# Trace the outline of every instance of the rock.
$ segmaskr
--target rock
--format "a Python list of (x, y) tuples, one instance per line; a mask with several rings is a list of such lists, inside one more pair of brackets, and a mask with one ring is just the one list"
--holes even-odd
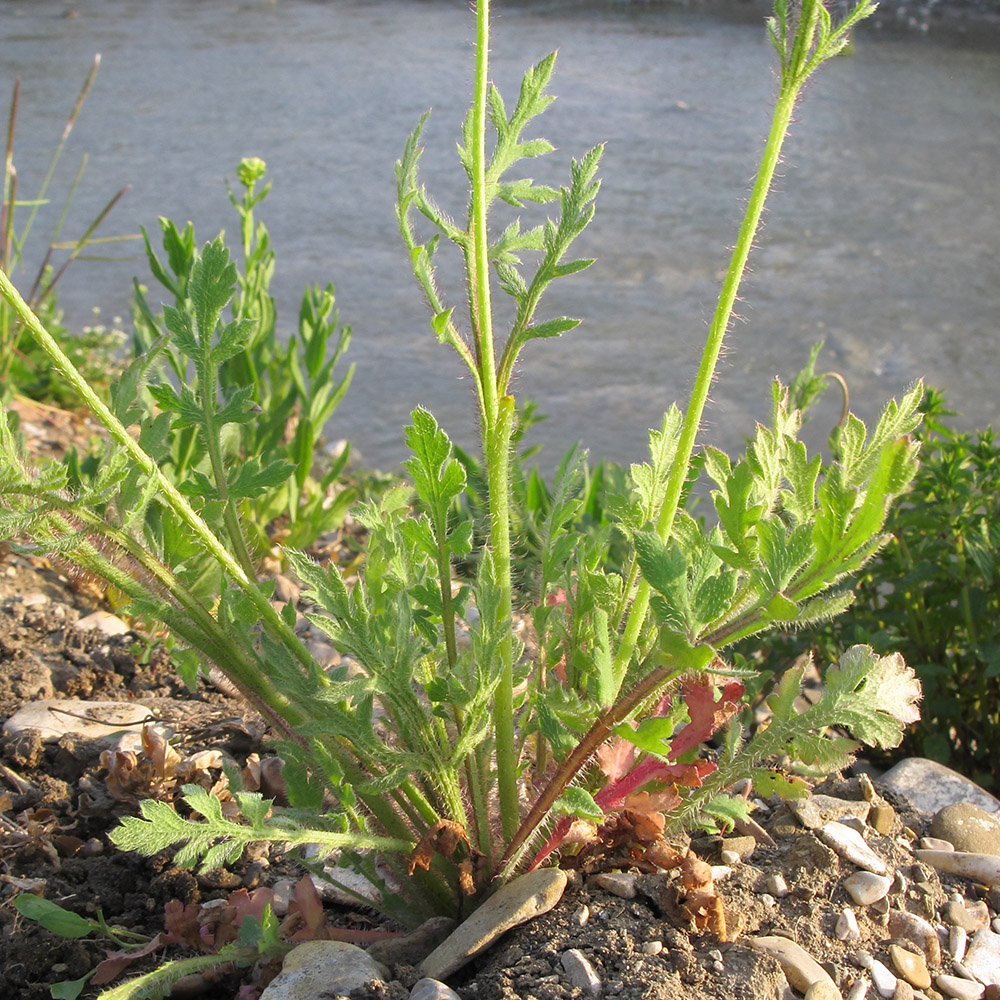
[(995, 984), (1000, 983), (1000, 935), (987, 928), (983, 928), (975, 933), (968, 947), (963, 964), (975, 977), (985, 984)]
[(953, 898), (946, 903), (942, 910), (942, 917), (948, 924), (962, 929), (969, 933), (973, 933), (989, 925), (989, 909), (982, 901), (967, 901), (960, 898)]
[(842, 885), (856, 905), (869, 905), (886, 897), (892, 886), (892, 879), (884, 875), (877, 875), (867, 871), (856, 872), (844, 879)]
[(578, 949), (574, 948), (566, 951), (560, 956), (561, 965), (568, 975), (572, 986), (580, 989), (591, 996), (598, 997), (602, 991), (602, 982), (587, 957)]
[(935, 984), (942, 993), (957, 1000), (979, 1000), (986, 988), (981, 984), (967, 979), (950, 975), (937, 975), (935, 979)]
[(594, 876), (588, 881), (592, 884), (623, 899), (635, 899), (637, 894), (635, 873), (617, 872), (606, 872)]
[(305, 643), (306, 648), (321, 669), (326, 669), (340, 664), (341, 660), (340, 654), (330, 643), (316, 639), (307, 639)]
[(894, 766), (879, 779), (879, 784), (907, 800), (914, 809), (929, 814), (934, 814), (946, 806), (958, 802), (973, 802), (988, 812), (997, 812), (1000, 808), (1000, 800), (957, 772), (937, 762), (922, 758), (907, 758)]
[(552, 909), (559, 902), (567, 883), (566, 873), (556, 868), (541, 868), (513, 880), (488, 899), (429, 956), (418, 966), (422, 976), (442, 980), (484, 950), (504, 932)]
[(282, 574), (277, 574), (274, 578), (275, 589), (273, 594), (274, 600), (284, 603), (291, 602), (298, 602), (300, 595), (300, 587), (288, 577)]
[(914, 1000), (915, 996), (914, 988), (904, 979), (898, 977), (892, 997), (892, 1000)]
[(103, 634), (108, 637), (126, 633), (130, 630), (128, 625), (119, 618), (103, 610), (99, 610), (77, 620), (73, 627), (79, 631), (99, 630)]
[(918, 849), (914, 853), (915, 858), (919, 861), (930, 865), (938, 870), (963, 877), (988, 886), (1000, 884), (1000, 857), (990, 854), (974, 854), (970, 853), (922, 850)]
[(381, 904), (381, 893), (377, 887), (361, 874), (352, 869), (336, 866), (326, 866), (323, 870), (325, 878), (313, 875), (312, 880), (319, 895), (326, 901), (348, 906), (358, 905), (359, 897), (376, 905)]
[(825, 982), (835, 991), (829, 995), (837, 1000), (841, 1000), (840, 991), (826, 970), (800, 946), (787, 938), (775, 936), (748, 937), (748, 943), (756, 950), (775, 958), (779, 962), (790, 985), (795, 989), (804, 994), (817, 982)]
[(934, 927), (925, 919), (916, 914), (906, 911), (893, 909), (888, 912), (887, 929), (891, 937), (912, 942), (922, 951), (931, 965), (939, 965), (942, 958), (940, 941)]
[(302, 943), (286, 955), (281, 971), (262, 993), (259, 1000), (325, 1000), (363, 988), (370, 980), (384, 980), (388, 978), (388, 972), (359, 947), (342, 942), (317, 940)]
[(767, 891), (778, 899), (783, 899), (790, 893), (786, 882), (783, 876), (779, 873), (774, 873), (767, 878), (766, 885)]
[(896, 820), (896, 813), (892, 806), (887, 803), (877, 803), (872, 806), (867, 819), (868, 824), (880, 834), (887, 836), (891, 833)]
[(848, 993), (846, 1000), (866, 1000), (870, 984), (869, 980), (863, 976), (857, 979), (852, 985)]
[(855, 913), (850, 907), (845, 907), (839, 916), (835, 928), (835, 933), (838, 939), (842, 941), (850, 941), (860, 939), (860, 931)]
[(932, 981), (928, 971), (926, 957), (894, 944), (889, 946), (889, 955), (893, 965), (899, 974), (911, 985), (919, 989), (925, 989), (931, 986)]
[(968, 932), (964, 927), (958, 926), (950, 926), (948, 933), (949, 939), (948, 948), (953, 959), (958, 962), (962, 962), (966, 952), (968, 936)]
[(810, 829), (816, 829), (828, 822), (850, 816), (857, 817), (863, 821), (867, 818), (871, 807), (869, 802), (863, 801), (849, 800), (821, 794), (814, 794), (808, 798), (788, 800), (787, 805), (802, 825)]
[(731, 852), (737, 855), (738, 860), (745, 860), (750, 858), (757, 846), (757, 840), (752, 836), (733, 836), (723, 838), (722, 845), (722, 850)]
[(816, 831), (818, 836), (841, 857), (861, 868), (878, 875), (886, 875), (887, 865), (869, 846), (858, 832), (838, 822), (829, 821)]
[(664, 946), (662, 941), (658, 940), (644, 942), (641, 948), (642, 955), (653, 956), (662, 953)]
[(431, 978), (423, 978), (416, 983), (410, 992), (409, 1000), (460, 1000), (459, 995), (452, 990), (445, 984)]
[(988, 813), (972, 802), (962, 802), (946, 806), (935, 814), (932, 820), (930, 830), (932, 836), (952, 843), (955, 850), (972, 853), (1000, 855), (1000, 815)]
[(432, 917), (408, 934), (377, 941), (368, 946), (367, 952), (370, 957), (381, 964), (389, 966), (402, 964), (416, 966), (422, 961), (452, 933), (456, 926), (456, 920), (448, 917)]
[(841, 994), (839, 990), (829, 982), (820, 980), (814, 983), (810, 986), (805, 995), (805, 1000), (841, 1000)]
[(932, 837), (921, 837), (918, 842), (918, 847), (922, 849), (942, 851), (955, 851), (955, 846), (951, 842)]
[(868, 970), (878, 993), (887, 1000), (891, 1000), (896, 990), (897, 977), (880, 960), (873, 960)]
[(99, 701), (91, 702), (73, 699), (47, 699), (25, 705), (4, 722), (3, 735), (11, 739), (29, 730), (35, 730), (45, 742), (53, 742), (70, 733), (87, 739), (107, 739), (129, 730), (140, 734), (143, 724), (150, 722), (150, 712), (146, 706), (129, 702)]

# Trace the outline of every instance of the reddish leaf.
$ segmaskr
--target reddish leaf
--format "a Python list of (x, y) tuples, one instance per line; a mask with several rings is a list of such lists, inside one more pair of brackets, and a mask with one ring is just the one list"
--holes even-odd
[(673, 760), (704, 742), (736, 712), (745, 689), (743, 684), (733, 679), (723, 686), (719, 701), (715, 700), (715, 685), (713, 676), (708, 674), (686, 676), (682, 684), (682, 698), (688, 709), (690, 721), (671, 741), (668, 757)]
[(103, 985), (111, 981), (134, 961), (144, 957), (165, 946), (171, 944), (182, 943), (173, 934), (161, 933), (147, 944), (138, 949), (125, 952), (108, 952), (106, 958), (97, 966), (90, 985)]

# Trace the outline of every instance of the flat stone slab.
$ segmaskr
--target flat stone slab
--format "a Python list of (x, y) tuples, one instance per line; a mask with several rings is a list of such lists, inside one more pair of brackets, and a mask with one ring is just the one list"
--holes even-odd
[(946, 806), (961, 802), (971, 802), (990, 814), (1000, 811), (1000, 800), (961, 774), (937, 762), (927, 759), (914, 757), (901, 761), (884, 774), (879, 780), (879, 785), (887, 788), (906, 799), (912, 807), (924, 813), (935, 814)]
[(436, 949), (421, 963), (419, 970), (422, 976), (442, 981), (487, 948), (506, 931), (550, 910), (558, 903), (564, 892), (568, 881), (566, 873), (556, 868), (541, 868), (513, 880), (488, 899)]
[(140, 733), (143, 725), (152, 721), (149, 706), (130, 702), (104, 701), (88, 701), (72, 699), (48, 699), (26, 704), (6, 720), (3, 726), (3, 736), (12, 737), (29, 730), (37, 732), (45, 742), (53, 742), (70, 733), (86, 738), (95, 739), (111, 738), (123, 732)]

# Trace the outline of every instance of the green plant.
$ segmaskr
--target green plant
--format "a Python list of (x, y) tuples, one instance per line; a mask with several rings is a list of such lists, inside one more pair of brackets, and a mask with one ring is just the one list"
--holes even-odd
[[(257, 185), (266, 177), (266, 166), (261, 159), (247, 158), (236, 169), (242, 195), (229, 197), (239, 216), (243, 270), (233, 265), (229, 282), (236, 281), (230, 312), (241, 333), (226, 354), (213, 358), (215, 393), (202, 386), (213, 399), (215, 394), (243, 417), (230, 423), (224, 412), (219, 454), (213, 453), (213, 433), (202, 434), (193, 415), (204, 403), (184, 392), (198, 363), (190, 341), (176, 334), (178, 325), (197, 325), (197, 304), (191, 299), (191, 275), (199, 257), (192, 223), (180, 229), (169, 219), (160, 220), (167, 267), (159, 260), (144, 229), (143, 235), (151, 273), (174, 300), (162, 317), (155, 317), (142, 287), (134, 282), (135, 353), (155, 374), (148, 391), (159, 408), (176, 413), (175, 433), (165, 435), (164, 467), (177, 483), (187, 483), (193, 495), (212, 496), (206, 472), (219, 478), (222, 463), (243, 465), (241, 482), (226, 490), (227, 527), (235, 538), (235, 506), (239, 506), (249, 551), (242, 558), (245, 570), (271, 546), (268, 528), (286, 545), (305, 548), (325, 532), (338, 527), (357, 493), (340, 483), (351, 454), (348, 445), (316, 480), (319, 437), (342, 401), (354, 375), (353, 363), (341, 377), (335, 372), (351, 341), (351, 327), (339, 326), (333, 286), (309, 286), (303, 293), (296, 327), (285, 343), (279, 334), (275, 304), (269, 290), (276, 260), (265, 224), (255, 219), (255, 210), (271, 191), (269, 180), (258, 192)], [(182, 530), (173, 537), (171, 545), (184, 547)]]
[(915, 435), (921, 446), (922, 464), (903, 503), (893, 509), (886, 526), (892, 539), (858, 575), (853, 587), (855, 599), (849, 613), (808, 636), (791, 640), (791, 653), (808, 646), (822, 657), (831, 657), (863, 636), (878, 650), (897, 649), (920, 676), (925, 695), (922, 722), (906, 734), (905, 749), (949, 764), (995, 790), (1000, 764), (1000, 710), (995, 691), (1000, 662), (1000, 447), (992, 427), (970, 434), (955, 432), (944, 420), (951, 415), (939, 393), (929, 390), (923, 406), (925, 422)]
[[(83, 258), (88, 246), (132, 237), (97, 237), (96, 232), (128, 188), (121, 189), (106, 205), (77, 240), (61, 241), (63, 225), (88, 162), (84, 155), (57, 220), (48, 245), (29, 285), (26, 301), (91, 384), (107, 388), (116, 369), (115, 354), (121, 343), (120, 333), (92, 327), (75, 337), (64, 327), (57, 300), (57, 284), (74, 260)], [(14, 162), (14, 144), (20, 96), (20, 79), (15, 81), (9, 112), (4, 161), (2, 201), (0, 205), (0, 270), (11, 276), (26, 267), (25, 254), (38, 213), (49, 204), (48, 190), (62, 153), (96, 75), (101, 58), (97, 56), (85, 80), (54, 151), (36, 195), (29, 199), (18, 194), (20, 181)], [(53, 378), (48, 359), (6, 300), (0, 300), (0, 385), (6, 393), (14, 387), (24, 396), (65, 404), (78, 398), (61, 380)], [(56, 266), (58, 252), (68, 250), (67, 258)], [(17, 225), (22, 212), (27, 213), (21, 226)]]
[[(311, 617), (346, 658), (330, 674), (322, 673), (296, 637), (294, 607), (277, 613), (241, 558), (238, 517), (227, 516), (219, 482), (242, 475), (213, 467), (194, 492), (210, 497), (201, 517), (151, 456), (156, 421), (133, 439), (122, 424), (136, 397), (146, 359), (134, 361), (108, 409), (75, 373), (2, 275), (0, 286), (58, 365), (108, 427), (117, 445), (88, 491), (67, 498), (57, 468), (31, 474), (16, 462), (13, 437), (0, 422), (0, 445), (9, 457), (0, 484), (9, 511), (3, 524), (114, 580), (138, 610), (165, 623), (231, 678), (278, 730), (291, 810), (246, 797), (242, 824), (221, 819), (193, 786), (185, 791), (204, 822), (164, 814), (151, 802), (113, 834), (117, 845), (149, 853), (182, 841), (184, 860), (211, 865), (236, 857), (246, 839), (321, 843), (381, 889), (381, 908), (407, 925), (435, 912), (465, 912), (533, 856), (536, 863), (561, 844), (571, 816), (609, 824), (639, 796), (661, 825), (726, 825), (747, 808), (724, 791), (737, 778), (750, 777), (765, 794), (795, 792), (764, 765), (777, 753), (830, 769), (845, 765), (858, 742), (828, 733), (835, 724), (878, 746), (896, 746), (915, 717), (919, 686), (901, 660), (854, 646), (830, 672), (823, 700), (803, 716), (793, 708), (799, 676), (787, 673), (771, 700), (772, 723), (748, 739), (734, 720), (745, 686), (719, 652), (748, 635), (826, 620), (851, 602), (835, 585), (879, 550), (888, 507), (914, 477), (920, 385), (887, 407), (871, 433), (852, 415), (840, 433), (838, 461), (825, 465), (797, 440), (802, 417), (779, 382), (774, 385), (771, 416), (736, 462), (714, 448), (694, 456), (696, 436), (739, 285), (796, 98), (811, 72), (846, 44), (848, 29), (874, 8), (861, 2), (836, 30), (821, 3), (806, 0), (796, 18), (780, 0), (768, 28), (781, 60), (781, 82), (773, 125), (685, 415), (673, 406), (650, 436), (650, 458), (605, 495), (606, 525), (580, 532), (584, 455), (572, 452), (538, 512), (531, 596), (515, 592), (511, 533), (516, 405), (508, 387), (520, 352), (533, 339), (567, 333), (578, 321), (537, 315), (546, 286), (590, 265), (567, 254), (593, 214), (600, 146), (571, 163), (569, 185), (558, 190), (509, 173), (518, 162), (548, 154), (551, 145), (523, 133), (545, 106), (554, 56), (529, 69), (512, 112), (487, 81), (489, 3), (478, 4), (475, 94), (459, 154), (472, 190), (464, 228), (445, 216), (418, 180), (421, 121), (397, 166), (399, 224), (414, 271), (432, 307), (432, 329), (464, 361), (476, 390), (489, 537), (478, 546), (465, 466), (430, 412), (418, 407), (406, 432), (410, 480), (356, 509), (369, 534), (363, 571), (356, 584), (294, 552), (288, 557), (320, 612)], [(186, 288), (193, 315), (166, 310), (167, 328), (196, 366), (198, 387), (213, 386), (223, 366), (253, 334), (249, 318), (220, 319), (236, 287), (235, 269), (221, 240), (196, 257)], [(222, 568), (225, 585), (216, 608), (205, 605), (149, 550), (137, 530), (154, 498)], [(177, 394), (185, 418), (207, 442), (224, 421), (244, 423), (250, 400)], [(467, 333), (437, 290), (435, 263), (441, 237), (458, 247), (468, 283)], [(554, 204), (555, 217), (524, 231), (517, 221), (492, 234), (486, 220), (495, 202)], [(701, 467), (712, 483), (716, 524), (712, 527), (685, 509), (691, 484)], [(514, 301), (514, 322), (503, 340), (493, 330), (492, 279)], [(521, 650), (514, 601), (529, 601), (539, 651)], [(701, 756), (702, 744), (726, 723), (718, 762)], [(454, 567), (466, 563), (475, 573), (455, 579)], [(587, 766), (597, 755), (605, 781)], [(487, 156), (487, 123), (496, 137)]]

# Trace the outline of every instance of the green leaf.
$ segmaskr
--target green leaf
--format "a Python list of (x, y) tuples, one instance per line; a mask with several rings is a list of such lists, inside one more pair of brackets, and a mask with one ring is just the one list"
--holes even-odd
[(596, 802), (590, 792), (580, 787), (568, 787), (554, 804), (552, 811), (557, 815), (567, 815), (596, 820), (604, 818), (604, 811)]
[(76, 1000), (86, 987), (87, 984), (96, 971), (96, 968), (77, 980), (71, 981), (63, 981), (51, 984), (50, 989), (50, 994), (53, 1000)]
[(28, 893), (21, 893), (14, 899), (14, 908), (22, 915), (38, 922), (47, 930), (61, 937), (73, 939), (84, 937), (97, 929), (93, 923), (80, 915), (70, 911), (47, 899)]

